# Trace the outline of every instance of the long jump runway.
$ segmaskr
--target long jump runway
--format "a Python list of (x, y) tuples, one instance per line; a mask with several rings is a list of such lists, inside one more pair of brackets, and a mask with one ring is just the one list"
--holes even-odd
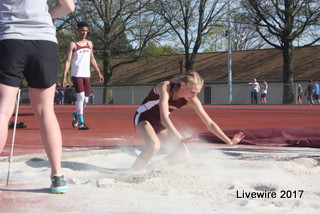
[[(320, 105), (238, 105), (206, 105), (205, 108), (210, 117), (231, 137), (236, 131), (243, 131), (246, 135), (244, 142), (235, 147), (230, 147), (224, 148), (232, 151), (236, 150), (247, 151), (285, 151), (289, 152), (298, 151), (314, 153), (319, 151), (320, 143)], [(63, 151), (68, 152), (109, 148), (128, 146), (135, 147), (144, 145), (135, 132), (133, 125), (133, 116), (137, 107), (136, 105), (89, 105), (85, 110), (85, 122), (90, 126), (90, 130), (81, 130), (75, 129), (71, 126), (72, 114), (74, 106), (55, 106), (56, 113), (61, 127), (63, 142)], [(14, 156), (38, 154), (44, 152), (43, 147), (40, 141), (39, 126), (31, 110), (30, 106), (21, 106), (19, 111), (18, 122), (23, 122), (28, 127), (17, 129), (14, 150)], [(187, 137), (195, 134), (200, 137), (199, 143), (211, 143), (219, 149), (226, 146), (209, 132), (191, 108), (183, 108), (172, 113), (171, 118), (181, 132)], [(1, 156), (8, 156), (10, 152), (12, 138), (12, 129), (9, 129), (7, 144)]]

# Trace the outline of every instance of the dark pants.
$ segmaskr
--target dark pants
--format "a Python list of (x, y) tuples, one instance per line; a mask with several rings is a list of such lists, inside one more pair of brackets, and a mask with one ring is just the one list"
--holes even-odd
[(251, 94), (251, 103), (254, 104), (258, 104), (258, 92), (254, 91), (252, 91)]

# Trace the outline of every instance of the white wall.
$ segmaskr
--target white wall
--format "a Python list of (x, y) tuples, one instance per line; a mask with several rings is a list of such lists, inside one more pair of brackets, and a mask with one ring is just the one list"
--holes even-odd
[[(147, 95), (154, 85), (148, 86), (116, 86), (112, 87), (113, 91), (113, 104), (120, 105), (141, 104), (146, 95)], [(203, 104), (228, 104), (228, 84), (205, 84), (201, 92), (198, 96)], [(251, 104), (251, 86), (247, 84), (232, 84), (232, 104)], [(283, 84), (279, 83), (269, 83), (268, 93), (267, 98), (267, 104), (282, 104)], [(94, 103), (99, 105), (103, 103), (103, 87), (92, 87), (94, 95)], [(22, 105), (29, 105), (28, 92), (25, 88), (22, 95), (23, 100)], [(306, 97), (307, 96), (303, 96), (303, 104), (308, 104)], [(305, 90), (308, 83), (302, 83), (303, 90)], [(297, 93), (297, 84), (294, 84), (295, 89)]]
[[(151, 86), (117, 86), (113, 87), (113, 98), (114, 104), (140, 104), (148, 93), (152, 89), (153, 85)], [(206, 96), (211, 96), (205, 99), (204, 88), (198, 96), (202, 102), (202, 103), (207, 104), (228, 104), (228, 84), (208, 84), (203, 87), (207, 88), (206, 92)], [(246, 84), (232, 84), (232, 104), (251, 104), (251, 86)], [(267, 98), (267, 104), (282, 104), (283, 84), (279, 83), (269, 83), (268, 93)], [(95, 95), (95, 104), (102, 104), (102, 98), (103, 88), (93, 88)], [(303, 96), (303, 103), (307, 104), (306, 96)], [(307, 86), (307, 83), (302, 84), (303, 90), (305, 90)], [(297, 84), (294, 84), (294, 86), (297, 92)], [(204, 101), (209, 101), (209, 103)]]

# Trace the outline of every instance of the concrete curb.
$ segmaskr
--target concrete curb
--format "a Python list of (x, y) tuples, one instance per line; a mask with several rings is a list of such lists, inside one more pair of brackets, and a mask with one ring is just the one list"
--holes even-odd
[[(91, 150), (79, 151), (63, 152), (62, 155), (62, 161), (74, 158), (85, 157), (92, 155), (104, 155), (113, 154), (121, 152), (121, 151), (122, 150), (118, 149), (110, 148), (112, 149), (107, 149)], [(13, 162), (25, 162), (34, 159), (39, 159), (48, 160), (46, 154), (33, 154), (31, 155), (25, 155), (17, 156), (13, 156), (12, 161)], [(8, 162), (8, 157), (1, 157), (0, 160), (0, 162)]]

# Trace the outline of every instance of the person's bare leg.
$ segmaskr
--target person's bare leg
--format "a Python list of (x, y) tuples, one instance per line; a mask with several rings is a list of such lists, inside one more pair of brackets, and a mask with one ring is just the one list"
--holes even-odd
[(138, 134), (141, 138), (147, 145), (146, 147), (140, 154), (134, 163), (132, 167), (133, 170), (139, 170), (144, 168), (148, 163), (153, 156), (159, 151), (160, 147), (160, 142), (153, 128), (150, 123), (146, 121), (142, 121), (136, 126), (136, 130)]
[(184, 163), (188, 161), (190, 158), (190, 152), (186, 144), (182, 143), (181, 143), (177, 145), (176, 146), (170, 154), (163, 159), (163, 160), (167, 165), (171, 165)]
[(8, 86), (1, 84), (0, 85), (0, 135), (0, 153), (1, 153), (7, 140), (8, 132), (8, 124), (11, 117), (13, 113), (16, 100), (16, 96), (19, 89), (20, 88)]
[(155, 162), (152, 167), (156, 169), (160, 169), (164, 167), (169, 165), (173, 165), (183, 163), (189, 160), (190, 158), (190, 152), (185, 143), (183, 143), (176, 141), (174, 137), (166, 130), (164, 130), (159, 133), (158, 134), (158, 138), (163, 142), (165, 146), (171, 150), (169, 154), (165, 157)]
[(32, 107), (34, 113), (39, 123), (42, 141), (51, 166), (51, 175), (58, 174), (62, 173), (61, 165), (62, 145), (62, 138), (59, 124), (54, 111), (54, 94), (56, 86), (54, 85), (47, 89), (43, 89), (29, 88), (29, 94)]

